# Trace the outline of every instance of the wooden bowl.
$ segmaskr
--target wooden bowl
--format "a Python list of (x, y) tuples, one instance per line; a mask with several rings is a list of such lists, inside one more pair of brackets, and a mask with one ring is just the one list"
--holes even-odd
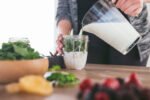
[(40, 59), (30, 60), (22, 60), (8, 61), (10, 60), (6, 61), (0, 61), (0, 83), (7, 83), (11, 82), (16, 81), (21, 77), (25, 76), (26, 75), (44, 75), (44, 74), (48, 69), (48, 59), (44, 58)]

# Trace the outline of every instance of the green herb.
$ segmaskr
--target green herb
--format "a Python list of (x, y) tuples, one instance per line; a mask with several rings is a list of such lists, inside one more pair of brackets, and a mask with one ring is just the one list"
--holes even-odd
[(20, 41), (16, 41), (18, 42), (12, 42), (4, 43), (2, 44), (2, 48), (0, 50), (0, 60), (15, 60), (30, 59), (34, 59), (41, 58), (40, 54), (37, 52), (32, 48), (30, 46), (28, 43)]
[(60, 71), (61, 70), (61, 66), (59, 65), (53, 65), (55, 66), (51, 66), (53, 67), (48, 70), (50, 71)]
[(49, 76), (47, 78), (48, 81), (52, 81), (53, 83), (53, 81), (57, 83), (57, 85), (62, 87), (67, 86), (73, 86), (79, 83), (79, 81), (74, 74), (69, 73), (65, 72), (55, 72), (53, 73)]
[(76, 52), (85, 51), (86, 49), (85, 44), (85, 40), (80, 39), (82, 40), (80, 40), (76, 39), (69, 37), (71, 38), (68, 38), (64, 39), (64, 50), (67, 52), (72, 52), (72, 51)]

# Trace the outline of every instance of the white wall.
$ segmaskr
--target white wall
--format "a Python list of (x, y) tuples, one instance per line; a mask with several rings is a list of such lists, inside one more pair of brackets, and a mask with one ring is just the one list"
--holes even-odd
[(1, 43), (8, 40), (9, 37), (28, 37), (30, 40), (32, 47), (33, 47), (37, 50), (43, 54), (48, 55), (48, 52), (54, 50), (54, 25), (55, 5), (55, 0), (0, 0), (0, 43)]

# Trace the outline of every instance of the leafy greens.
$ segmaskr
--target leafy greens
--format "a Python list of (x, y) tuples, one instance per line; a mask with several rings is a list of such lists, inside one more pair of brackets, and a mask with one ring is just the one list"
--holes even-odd
[(40, 54), (32, 48), (31, 47), (29, 43), (20, 41), (15, 41), (17, 42), (12, 42), (4, 43), (2, 44), (2, 48), (0, 50), (0, 60), (15, 60), (30, 59), (34, 59), (41, 58)]
[(79, 83), (79, 79), (77, 78), (76, 77), (74, 74), (65, 72), (55, 72), (53, 73), (49, 76), (47, 78), (48, 81), (51, 81), (57, 83), (55, 85), (62, 87), (67, 86), (73, 86)]

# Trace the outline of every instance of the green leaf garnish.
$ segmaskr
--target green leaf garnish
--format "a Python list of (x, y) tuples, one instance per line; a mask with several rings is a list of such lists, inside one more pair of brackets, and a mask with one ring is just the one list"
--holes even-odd
[(61, 66), (59, 65), (53, 65), (52, 68), (49, 69), (49, 71), (60, 71), (61, 70)]
[(73, 86), (79, 83), (79, 80), (78, 79), (74, 74), (65, 72), (56, 72), (52, 73), (49, 77), (48, 75), (47, 80), (53, 82), (53, 81), (57, 83), (57, 85), (61, 87), (68, 86)]

